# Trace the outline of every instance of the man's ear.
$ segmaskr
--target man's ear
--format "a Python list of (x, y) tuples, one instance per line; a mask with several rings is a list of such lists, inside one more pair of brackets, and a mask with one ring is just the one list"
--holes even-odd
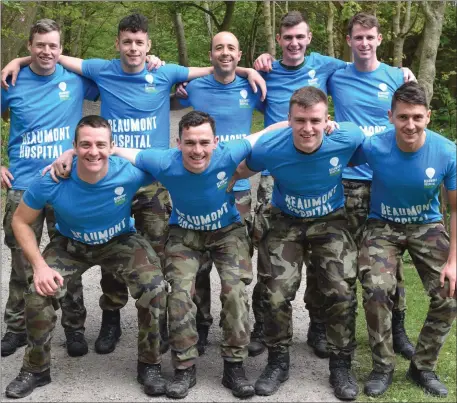
[(393, 120), (392, 122), (393, 117), (393, 113), (389, 108), (388, 112), (389, 122), (393, 124)]

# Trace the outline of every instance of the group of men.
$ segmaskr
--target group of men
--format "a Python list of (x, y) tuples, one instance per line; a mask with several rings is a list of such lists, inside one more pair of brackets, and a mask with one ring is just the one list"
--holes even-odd
[[(223, 384), (239, 398), (273, 394), (289, 376), (289, 350), (292, 338), (292, 302), (299, 286), (304, 262), (307, 275), (306, 305), (311, 317), (307, 341), (318, 356), (329, 357), (330, 379), (336, 398), (354, 400), (360, 391), (350, 366), (355, 347), (356, 279), (362, 283), (373, 366), (363, 392), (376, 397), (388, 390), (394, 369), (394, 351), (412, 360), (408, 375), (428, 392), (445, 397), (447, 390), (434, 373), (438, 353), (455, 317), (455, 210), (455, 144), (426, 129), (431, 115), (423, 89), (415, 82), (403, 84), (403, 71), (378, 62), (375, 51), (382, 39), (377, 18), (360, 12), (349, 21), (347, 41), (353, 52), (353, 64), (314, 53), (304, 56), (312, 37), (310, 28), (299, 12), (290, 12), (282, 18), (277, 40), (282, 50), (282, 60), (274, 61), (264, 54), (255, 62), (266, 83), (266, 97), (256, 94), (242, 74), (264, 86), (254, 70), (237, 67), (241, 54), (237, 38), (227, 31), (213, 36), (209, 54), (212, 68), (188, 68), (169, 64), (149, 71), (144, 64), (150, 47), (146, 18), (136, 13), (121, 20), (116, 44), (121, 60), (82, 60), (61, 55), (59, 26), (50, 20), (39, 20), (32, 28), (29, 40), (30, 57), (13, 63), (27, 65), (2, 90), (2, 113), (10, 112), (9, 168), (2, 167), (2, 185), (9, 188), (4, 224), (5, 240), (12, 253), (10, 292), (5, 315), (7, 331), (2, 341), (2, 356), (12, 354), (19, 346), (27, 344), (21, 374), (6, 387), (7, 397), (23, 397), (50, 381), (50, 345), (56, 318), (55, 309), (61, 306), (69, 356), (82, 356), (89, 350), (84, 335), (85, 310), (82, 296), (81, 273), (98, 263), (102, 269), (102, 326), (95, 346), (98, 353), (112, 352), (121, 334), (119, 310), (127, 303), (127, 285), (138, 310), (138, 379), (147, 394), (183, 398), (196, 383), (197, 355), (203, 354), (211, 324), (209, 275), (213, 262), (221, 278)], [(431, 298), (429, 312), (415, 351), (404, 332), (405, 292), (400, 256), (408, 249)], [(176, 83), (189, 81), (180, 104), (195, 108), (180, 120), (178, 148), (169, 149), (170, 88)], [(246, 376), (243, 364), (248, 355), (258, 355), (267, 347), (269, 361), (254, 386)], [(256, 323), (250, 335), (246, 287), (252, 280), (252, 243), (258, 248), (257, 282), (251, 299)], [(441, 223), (438, 194), (442, 182), (446, 186), (451, 210), (451, 243)], [(161, 373), (161, 356), (170, 344), (175, 377), (167, 383)], [(101, 115), (81, 118), (83, 98), (94, 99), (101, 95)], [(262, 170), (253, 220), (248, 177)], [(249, 136), (254, 107), (264, 112), (266, 130)], [(334, 100), (337, 126), (327, 137), (324, 133), (328, 125), (327, 90)], [(45, 216), (51, 240), (42, 255), (38, 248)], [(36, 174), (55, 159), (51, 174)], [(78, 211), (67, 209), (77, 199)], [(230, 178), (239, 179), (230, 191)], [(171, 107), (179, 107), (177, 99), (171, 99)], [(5, 68), (1, 80), (12, 69)]]

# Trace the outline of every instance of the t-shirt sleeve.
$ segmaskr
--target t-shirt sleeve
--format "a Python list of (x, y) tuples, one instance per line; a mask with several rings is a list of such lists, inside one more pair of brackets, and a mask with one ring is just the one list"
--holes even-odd
[(99, 94), (99, 89), (95, 82), (91, 80), (84, 77), (82, 77), (84, 89), (84, 97), (86, 100), (95, 101), (99, 98), (100, 92)]
[(170, 150), (146, 149), (137, 154), (135, 162), (135, 166), (149, 174), (158, 179), (160, 174), (161, 170), (162, 161), (169, 152)]
[(255, 144), (252, 148), (250, 153), (246, 159), (246, 164), (248, 168), (252, 171), (258, 172), (262, 171), (266, 169), (264, 162), (264, 149), (261, 137)]
[(136, 178), (137, 178), (139, 186), (146, 186), (150, 184), (156, 180), (155, 177), (141, 169), (138, 168), (132, 165), (132, 169)]
[(50, 183), (51, 180), (49, 172), (43, 177), (39, 171), (35, 177), (31, 184), (25, 192), (23, 196), (23, 200), (26, 205), (31, 208), (35, 210), (39, 210), (43, 209), (48, 202), (50, 186), (59, 185), (56, 183)]
[(193, 105), (191, 105), (190, 97), (193, 90), (193, 81), (195, 80), (193, 80), (189, 82), (185, 88), (188, 94), (188, 97), (185, 99), (177, 97), (179, 98), (177, 98), (180, 104), (185, 107), (189, 107)]
[(5, 89), (1, 88), (1, 112), (2, 114), (8, 109), (9, 105), (9, 99), (7, 91)]
[(158, 71), (159, 73), (162, 68), (163, 70), (162, 72), (169, 81), (171, 85), (173, 85), (180, 82), (188, 81), (189, 73), (189, 68), (187, 67), (182, 66), (174, 64), (171, 64), (160, 67)]
[(82, 73), (85, 77), (90, 78), (94, 80), (96, 80), (96, 79), (104, 67), (106, 67), (110, 62), (110, 61), (102, 59), (90, 59), (86, 60), (83, 60), (82, 67)]
[(320, 55), (321, 56), (326, 67), (330, 74), (332, 74), (336, 71), (344, 68), (347, 66), (347, 62), (344, 61), (333, 57)]
[(456, 179), (457, 174), (456, 159), (456, 153), (455, 146), (454, 148), (450, 154), (450, 162), (449, 162), (447, 171), (444, 177), (444, 184), (446, 188), (447, 189), (453, 191), (453, 190), (457, 190)]
[(226, 147), (229, 147), (231, 157), (233, 162), (237, 165), (243, 161), (247, 157), (251, 151), (252, 147), (249, 141), (244, 139), (233, 141), (226, 143)]
[(351, 166), (355, 166), (364, 164), (368, 162), (367, 159), (367, 152), (369, 145), (370, 141), (368, 137), (358, 146), (350, 160), (348, 165)]

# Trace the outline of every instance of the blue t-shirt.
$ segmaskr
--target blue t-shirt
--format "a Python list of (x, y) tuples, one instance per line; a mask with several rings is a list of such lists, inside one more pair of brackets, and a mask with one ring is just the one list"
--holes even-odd
[(14, 178), (12, 182), (12, 188), (18, 190), (25, 190), (30, 184), (38, 171), (51, 163), (65, 151), (71, 148), (77, 123), (82, 117), (83, 99), (96, 100), (99, 94), (98, 89), (95, 83), (65, 69), (58, 64), (53, 74), (46, 76), (37, 75), (27, 66), (20, 70), (15, 87), (10, 85), (8, 91), (1, 89), (1, 113), (10, 108), (10, 129), (8, 147), (9, 169)]
[(53, 181), (48, 173), (43, 177), (39, 173), (23, 196), (24, 203), (31, 208), (38, 210), (49, 204), (54, 208), (56, 219), (56, 228), (62, 235), (80, 242), (91, 245), (102, 244), (119, 235), (130, 232), (135, 232), (134, 220), (131, 216), (131, 205), (134, 195), (140, 187), (151, 183), (155, 179), (123, 159), (113, 156), (109, 160), (109, 169), (107, 175), (95, 184), (90, 184), (79, 179), (77, 172), (77, 158), (74, 159), (70, 178), (57, 183)]
[(364, 137), (363, 133), (354, 123), (344, 122), (329, 136), (323, 136), (323, 141), (319, 149), (309, 155), (300, 151), (294, 146), (291, 128), (282, 129), (265, 134), (256, 143), (246, 161), (249, 168), (254, 171), (269, 170), (274, 179), (274, 185), (272, 199), (272, 204), (285, 213), (293, 216), (305, 218), (324, 216), (344, 206), (344, 196), (342, 182), (342, 171), (359, 145), (363, 142)]
[(148, 71), (145, 67), (141, 72), (129, 74), (123, 71), (119, 60), (90, 59), (83, 61), (82, 68), (83, 75), (95, 81), (100, 88), (101, 100), (101, 116), (108, 120), (111, 126), (115, 143), (118, 147), (144, 149), (153, 147), (157, 148), (168, 149), (170, 140), (170, 91), (173, 85), (188, 79), (189, 71), (187, 67), (171, 64), (163, 66), (156, 70)]
[[(214, 75), (210, 75), (190, 81), (186, 88), (188, 95), (188, 99), (180, 99), (180, 103), (184, 106), (191, 106), (196, 110), (202, 111), (209, 114), (214, 118), (216, 125), (216, 133), (221, 143), (237, 139), (241, 139), (250, 134), (252, 121), (252, 114), (258, 102), (260, 102), (260, 96), (254, 93), (246, 79), (236, 76), (235, 80), (228, 84), (223, 84), (214, 79)], [(247, 178), (236, 182), (233, 191), (242, 191), (250, 189), (250, 182)]]
[[(288, 119), (289, 107), (290, 98), (297, 89), (307, 86), (314, 86), (325, 92), (327, 91), (327, 80), (335, 71), (346, 67), (347, 63), (338, 59), (322, 55), (318, 53), (313, 52), (308, 56), (306, 56), (304, 64), (299, 68), (286, 68), (278, 61), (274, 61), (272, 65), (272, 70), (268, 73), (261, 73), (266, 82), (267, 88), (267, 93), (264, 105), (264, 127), (283, 121)], [(261, 175), (269, 175), (266, 171)]]
[[(330, 78), (328, 82), (328, 90), (332, 97), (334, 103), (335, 121), (350, 121), (356, 124), (362, 129), (366, 136), (371, 136), (379, 133), (391, 126), (388, 117), (388, 112), (390, 108), (393, 94), (404, 82), (403, 73), (401, 69), (381, 63), (375, 71), (369, 72), (361, 72), (356, 69), (354, 64), (350, 64), (346, 68), (336, 71)], [(347, 167), (343, 173), (343, 179), (371, 180), (372, 172), (367, 164), (355, 167)]]
[(235, 205), (235, 198), (233, 192), (226, 192), (227, 185), (239, 164), (251, 152), (251, 144), (246, 140), (236, 140), (225, 143), (219, 143), (213, 153), (209, 166), (203, 173), (196, 174), (189, 171), (183, 166), (182, 153), (179, 149), (161, 150), (152, 149), (141, 151), (136, 158), (136, 166), (151, 174), (166, 187), (170, 194), (173, 202), (173, 208), (169, 223), (173, 225), (178, 225), (183, 228), (202, 231), (219, 229), (241, 220)]
[(401, 223), (433, 223), (441, 220), (442, 216), (439, 206), (439, 194), (441, 182), (449, 190), (456, 190), (456, 146), (453, 142), (430, 130), (426, 130), (426, 139), (424, 145), (416, 152), (404, 152), (399, 149), (396, 140), (395, 129), (391, 128), (380, 134), (367, 138), (364, 143), (355, 154), (352, 162), (357, 163), (368, 162), (373, 171), (371, 190), (371, 201), (369, 218), (373, 218)]

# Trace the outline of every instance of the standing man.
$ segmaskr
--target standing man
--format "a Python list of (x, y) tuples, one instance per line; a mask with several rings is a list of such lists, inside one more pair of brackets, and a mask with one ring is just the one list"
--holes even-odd
[[(348, 24), (348, 33), (346, 40), (352, 51), (354, 63), (347, 66), (335, 72), (328, 81), (328, 88), (334, 103), (335, 121), (350, 121), (356, 123), (368, 137), (382, 133), (389, 124), (388, 113), (393, 94), (404, 82), (402, 70), (387, 65), (378, 61), (376, 51), (382, 40), (379, 23), (375, 16), (364, 13), (358, 13), (351, 18)], [(369, 209), (372, 171), (368, 164), (345, 168), (343, 175), (343, 182), (345, 190), (346, 208), (351, 232), (357, 245), (360, 244), (363, 230)], [(414, 347), (407, 336), (404, 326), (406, 306), (403, 268), (401, 264), (396, 272), (397, 277), (394, 308), (392, 314), (393, 347), (395, 352), (410, 360), (414, 353)], [(318, 290), (312, 292), (318, 295)]]
[[(138, 188), (151, 182), (152, 178), (125, 161), (111, 156), (114, 147), (110, 125), (106, 120), (98, 116), (86, 116), (77, 124), (74, 145), (76, 156), (70, 178), (56, 184), (49, 175), (38, 175), (30, 185), (14, 216), (12, 226), (17, 239), (33, 269), (33, 281), (25, 295), (26, 305), (25, 310), (28, 342), (20, 374), (6, 387), (6, 397), (24, 398), (37, 387), (50, 383), (51, 341), (56, 319), (53, 301), (64, 297), (69, 278), (79, 277), (89, 268), (99, 263), (127, 283), (138, 310), (138, 379), (147, 394), (158, 395), (165, 393), (165, 381), (161, 374), (161, 364), (159, 326), (160, 311), (165, 308), (166, 296), (166, 287), (160, 266), (160, 260), (144, 238), (136, 233), (131, 216), (130, 205)], [(57, 232), (41, 255), (32, 226), (46, 204), (50, 204), (55, 210)], [(68, 209), (74, 200), (78, 200), (77, 209)]]
[[(259, 96), (253, 92), (247, 80), (236, 75), (236, 69), (241, 57), (238, 40), (231, 32), (220, 32), (212, 38), (209, 57), (214, 70), (212, 75), (192, 80), (186, 87), (188, 99), (180, 99), (180, 103), (186, 107), (191, 106), (196, 110), (207, 113), (214, 119), (216, 126), (216, 133), (220, 143), (241, 139), (250, 134), (251, 128), (253, 111), (260, 101)], [(213, 262), (207, 253), (204, 258), (196, 277), (194, 301), (197, 307), (197, 322), (198, 342), (197, 346), (200, 356), (204, 353), (207, 342), (209, 328), (213, 321), (210, 310), (211, 304), (211, 288), (210, 273)], [(247, 225), (248, 234), (250, 233), (251, 219), (251, 196), (250, 183), (248, 179), (243, 179), (236, 183), (233, 190), (236, 206), (243, 223)]]
[(338, 399), (354, 400), (358, 393), (357, 381), (351, 371), (351, 356), (355, 348), (355, 309), (357, 302), (354, 287), (356, 279), (356, 247), (348, 230), (347, 219), (344, 209), (344, 198), (342, 182), (342, 171), (359, 145), (363, 142), (363, 134), (357, 126), (348, 122), (341, 123), (331, 136), (324, 136), (328, 113), (326, 93), (310, 85), (296, 91), (290, 99), (289, 128), (271, 132), (259, 139), (245, 163), (241, 164), (238, 172), (242, 177), (251, 176), (256, 172), (266, 169), (275, 177), (272, 199), (270, 226), (259, 245), (259, 254), (264, 260), (261, 266), (263, 282), (266, 288), (267, 301), (265, 305), (265, 343), (268, 349), (268, 363), (255, 385), (257, 395), (272, 395), (289, 376), (289, 348), (292, 342), (293, 330), (291, 304), (300, 285), (304, 257), (310, 251), (310, 260), (317, 273), (317, 279), (327, 301), (325, 314), (327, 318), (327, 341), (330, 354), (330, 382)]
[[(457, 310), (456, 295), (457, 201), (456, 194), (456, 144), (426, 128), (430, 120), (430, 112), (424, 89), (419, 84), (412, 82), (401, 86), (394, 92), (389, 118), (394, 127), (366, 139), (355, 162), (367, 162), (372, 170), (372, 182), (370, 212), (359, 255), (359, 277), (363, 287), (363, 302), (366, 314), (370, 347), (372, 351), (373, 369), (365, 385), (365, 395), (376, 396), (383, 394), (391, 383), (395, 364), (394, 325), (391, 317), (396, 295), (397, 271), (400, 267), (403, 253), (408, 250), (430, 299), (429, 309), (412, 358), (407, 376), (427, 392), (435, 396), (447, 397), (447, 389), (434, 372), (440, 351), (455, 319)], [(447, 190), (451, 214), (450, 240), (442, 221), (439, 198), (440, 187), (443, 182)]]
[[(1, 91), (1, 111), (4, 118), (8, 113), (11, 118), (8, 148), (9, 167), (1, 166), (1, 187), (7, 189), (7, 198), (3, 226), (5, 233), (5, 243), (11, 251), (11, 271), (9, 285), (9, 292), (4, 315), (6, 332), (1, 342), (1, 356), (13, 355), (17, 348), (26, 344), (26, 327), (24, 317), (24, 293), (28, 288), (28, 282), (34, 273), (14, 234), (10, 223), (23, 195), (38, 172), (72, 146), (75, 127), (82, 115), (83, 99), (95, 100), (98, 96), (98, 89), (93, 82), (66, 70), (57, 63), (62, 50), (61, 45), (60, 28), (54, 20), (43, 19), (36, 22), (31, 28), (28, 44), (31, 64), (19, 72), (17, 85)], [(62, 320), (67, 341), (67, 350), (70, 356), (80, 356), (87, 353), (88, 347), (82, 333), (74, 332), (71, 326), (72, 317), (77, 313), (83, 322), (86, 315), (82, 295), (82, 285), (80, 279), (69, 284), (68, 297), (62, 307)], [(34, 230), (36, 242), (40, 244), (45, 219), (50, 239), (55, 234), (55, 220), (52, 208), (45, 204), (30, 227)]]

